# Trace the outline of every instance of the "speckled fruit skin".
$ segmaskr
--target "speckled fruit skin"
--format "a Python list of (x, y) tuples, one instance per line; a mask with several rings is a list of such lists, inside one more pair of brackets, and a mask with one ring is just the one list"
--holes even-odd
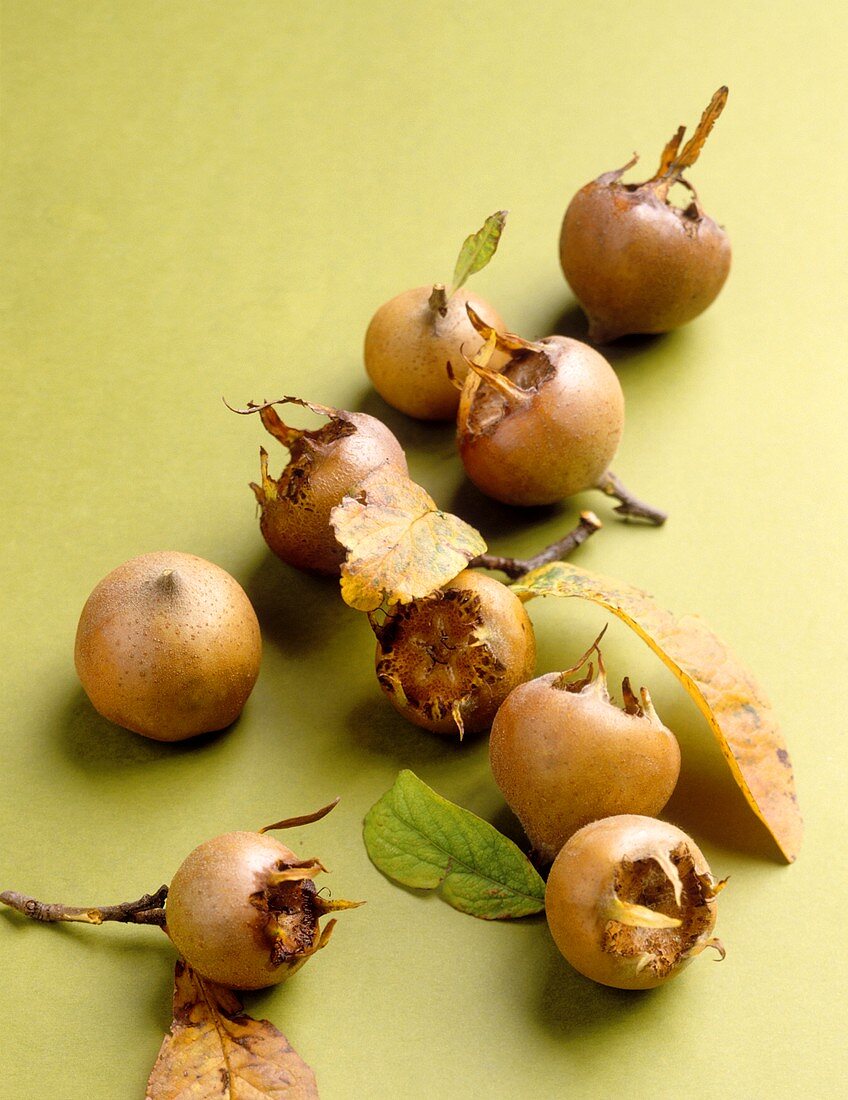
[[(507, 586), (485, 574), (466, 569), (442, 589), (447, 592), (462, 592), (480, 596), (482, 623), (478, 633), (485, 639), (493, 658), (504, 666), (504, 671), (489, 682), (481, 683), (474, 689), (471, 704), (462, 710), (465, 733), (477, 733), (488, 729), (501, 702), (514, 687), (531, 676), (535, 670), (536, 646), (532, 624), (521, 602)], [(443, 652), (437, 654), (438, 660), (428, 666), (419, 630), (406, 633), (397, 650), (400, 654), (397, 671), (406, 691), (413, 697), (419, 693), (428, 698), (448, 698), (459, 679), (451, 669), (471, 640), (448, 638)], [(387, 689), (384, 678), (380, 677), (381, 687), (397, 711), (414, 724), (439, 734), (457, 737), (457, 726), (452, 716), (433, 717), (405, 701)], [(438, 600), (428, 597), (416, 602), (421, 621), (438, 634)], [(385, 652), (378, 642), (376, 653), (378, 675)]]
[(500, 421), (480, 431), (473, 431), (474, 411), (489, 385), (482, 381), (474, 397), (467, 426), (460, 425), (458, 433), (459, 452), (468, 476), (484, 493), (507, 504), (526, 506), (552, 504), (594, 486), (609, 466), (617, 450), (624, 426), (624, 398), (618, 378), (606, 359), (586, 344), (559, 335), (541, 340), (555, 372), (523, 403), (513, 403)]
[(648, 186), (634, 189), (602, 177), (581, 189), (569, 203), (563, 220), (560, 239), (560, 259), (564, 276), (590, 321), (589, 340), (603, 344), (630, 333), (656, 334), (670, 331), (696, 318), (715, 300), (729, 273), (731, 258), (730, 238), (709, 216), (690, 214), (658, 198)]
[(410, 416), (425, 420), (450, 420), (455, 417), (459, 402), (459, 393), (447, 374), (446, 363), (450, 361), (457, 377), (461, 382), (468, 372), (461, 354), (473, 355), (483, 342), (466, 315), (467, 302), (485, 322), (502, 331), (505, 323), (495, 309), (483, 299), (461, 288), (450, 297), (444, 318), (427, 304), (433, 291), (432, 284), (409, 290), (391, 299), (377, 310), (366, 332), (364, 354), (366, 370), (376, 390), (389, 405)]
[(675, 787), (680, 771), (680, 749), (674, 734), (656, 720), (629, 714), (601, 697), (594, 682), (580, 692), (571, 692), (554, 686), (561, 674), (550, 673), (516, 687), (505, 700), (494, 719), (489, 743), (490, 763), (495, 781), (524, 828), (534, 848), (545, 861), (551, 861), (574, 832), (594, 819), (623, 814), (655, 815), (664, 807)]
[[(681, 959), (671, 973), (659, 979), (647, 969), (637, 970), (637, 957), (620, 957), (602, 949), (604, 935), (609, 919), (604, 909), (613, 896), (616, 868), (624, 861), (634, 862), (651, 858), (658, 852), (666, 854), (681, 844), (686, 846), (697, 874), (711, 877), (709, 866), (698, 846), (681, 829), (650, 817), (634, 815), (621, 815), (593, 822), (577, 832), (560, 851), (548, 876), (545, 899), (546, 916), (551, 933), (560, 951), (572, 966), (587, 977), (603, 984), (624, 989), (646, 989), (655, 987), (675, 976), (690, 962), (694, 952)], [(713, 897), (705, 906), (705, 922), (697, 943), (701, 946), (710, 936), (715, 925), (716, 905)]]
[(331, 511), (369, 473), (387, 462), (407, 475), (408, 469), (404, 451), (394, 434), (379, 419), (363, 413), (345, 412), (343, 416), (355, 426), (355, 431), (328, 444), (313, 445), (306, 436), (299, 445), (309, 455), (305, 468), (308, 484), (297, 478), (289, 482), (292, 491), (283, 490), (272, 499), (261, 499), (260, 529), (269, 547), (282, 560), (300, 570), (337, 577), (346, 552), (338, 542), (330, 522)]
[(81, 683), (96, 710), (108, 720), (155, 740), (176, 741), (229, 726), (239, 715), (258, 677), (261, 654), (260, 628), (254, 611), (243, 589), (227, 572), (207, 560), (185, 553), (171, 551), (146, 554), (128, 561), (106, 576), (93, 590), (81, 613), (75, 641), (75, 664)]
[(206, 841), (191, 852), (174, 875), (166, 903), (166, 931), (178, 951), (190, 966), (207, 979), (234, 989), (257, 989), (280, 983), (289, 975), (290, 968), (285, 965), (274, 967), (271, 962), (272, 943), (264, 933), (265, 915), (250, 902), (250, 896), (262, 890), (268, 875), (298, 858), (288, 848), (269, 836), (250, 832), (233, 832)]

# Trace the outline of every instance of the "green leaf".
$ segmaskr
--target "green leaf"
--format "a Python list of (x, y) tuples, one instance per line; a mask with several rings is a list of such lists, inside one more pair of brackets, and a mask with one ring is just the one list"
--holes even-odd
[(461, 248), (454, 271), (452, 293), (464, 285), (469, 276), (483, 269), (489, 262), (495, 253), (506, 221), (508, 211), (498, 211), (486, 219), (481, 229), (467, 237)]
[(515, 918), (543, 911), (545, 884), (530, 862), (515, 844), (487, 822), (441, 797), (409, 770), (400, 771), (393, 787), (369, 810), (364, 823), (364, 841), (371, 860), (382, 873), (406, 886), (422, 889), (440, 888), (443, 899), (460, 911), (487, 920)]

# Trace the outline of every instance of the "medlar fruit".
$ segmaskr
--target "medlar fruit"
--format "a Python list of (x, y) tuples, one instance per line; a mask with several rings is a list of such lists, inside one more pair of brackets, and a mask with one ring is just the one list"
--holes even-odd
[[(289, 462), (277, 479), (270, 477), (267, 451), (260, 447), (261, 482), (250, 486), (260, 507), (260, 529), (270, 549), (287, 564), (309, 572), (338, 576), (346, 552), (338, 542), (330, 521), (330, 513), (369, 472), (386, 463), (407, 474), (406, 456), (396, 437), (381, 421), (367, 414), (342, 410), (285, 396), (278, 401), (261, 404), (251, 404), (244, 410), (233, 410), (243, 414), (258, 413), (266, 430), (289, 450)], [(329, 419), (327, 424), (315, 430), (296, 429), (285, 425), (273, 405), (295, 403)]]
[(258, 677), (261, 652), (259, 625), (253, 608), (240, 585), (221, 567), (193, 555), (177, 552), (155, 552), (132, 558), (106, 576), (93, 590), (84, 607), (77, 628), (74, 658), (80, 681), (95, 709), (110, 721), (155, 740), (176, 741), (227, 727), (238, 717)]
[(562, 336), (553, 336), (517, 352), (501, 372), (488, 371), (477, 379), (469, 400), (460, 405), (458, 425), (458, 449), (468, 476), (483, 492), (505, 503), (528, 506), (554, 503), (596, 485), (614, 458), (624, 426), (624, 399), (618, 379), (607, 361), (589, 346)]
[[(626, 677), (622, 686), (624, 708), (617, 707), (610, 698), (601, 652), (596, 642), (574, 667), (562, 673), (550, 673), (518, 686), (504, 700), (492, 724), (489, 746), (492, 773), (507, 802), (520, 821), (541, 861), (550, 863), (574, 831), (596, 819), (619, 814), (656, 814), (663, 808), (674, 790), (680, 771), (680, 751), (675, 735), (660, 722), (645, 687), (636, 698)], [(597, 676), (591, 662), (584, 678), (571, 679), (588, 661), (593, 651), (597, 654)]]
[(503, 328), (503, 320), (494, 308), (482, 298), (464, 289), (456, 291), (447, 299), (444, 287), (420, 286), (400, 294), (380, 307), (372, 319), (366, 332), (364, 354), (366, 370), (376, 390), (389, 405), (410, 416), (424, 420), (451, 420), (456, 414), (460, 396), (445, 370), (448, 361), (460, 362), (462, 347), (477, 348), (481, 342), (469, 319), (465, 308), (469, 305), (493, 326)]
[[(728, 88), (718, 89), (691, 139), (680, 149), (685, 127), (680, 127), (664, 149), (658, 170), (652, 178), (640, 184), (621, 184), (621, 176), (636, 163), (636, 157), (621, 169), (604, 174), (578, 191), (565, 212), (560, 238), (560, 258), (564, 276), (589, 320), (589, 340), (603, 344), (630, 333), (663, 333), (687, 323), (705, 310), (714, 301), (729, 274), (731, 251), (728, 235), (704, 210), (691, 183), (682, 174), (695, 163), (707, 137), (727, 100)], [(684, 209), (669, 201), (669, 190), (677, 182), (689, 190), (692, 199)]]
[(548, 876), (545, 898), (546, 915), (553, 938), (567, 961), (586, 977), (606, 985), (624, 989), (648, 989), (659, 985), (678, 975), (706, 947), (714, 947), (723, 959), (724, 947), (712, 935), (716, 917), (716, 896), (725, 883), (715, 880), (701, 851), (684, 832), (672, 825), (645, 816), (623, 815), (592, 822), (574, 834), (561, 850)]
[[(179, 867), (169, 887), (165, 910), (165, 931), (188, 964), (206, 979), (234, 989), (257, 989), (282, 982), (304, 964), (309, 957), (326, 945), (335, 922), (329, 922), (322, 932), (318, 919), (328, 912), (354, 907), (360, 902), (332, 901), (317, 893), (313, 877), (325, 869), (317, 859), (300, 860), (290, 849), (262, 832), (231, 832), (206, 841), (191, 852)], [(334, 803), (317, 813), (266, 828), (280, 828), (316, 820), (333, 808)]]
[[(584, 343), (558, 335), (534, 342), (495, 330), (469, 309), (469, 320), (487, 341), (474, 357), (465, 359), (470, 371), (463, 385), (457, 421), (458, 450), (468, 476), (483, 492), (507, 504), (527, 506), (549, 504), (594, 487), (620, 500), (617, 513), (642, 518), (658, 525), (665, 521), (666, 514), (636, 499), (609, 468), (622, 434), (624, 423), (624, 398), (616, 375), (604, 357)], [(495, 371), (490, 358), (497, 349), (509, 355), (506, 365)]]
[(536, 650), (533, 627), (519, 598), (502, 583), (487, 575), (467, 570), (432, 594), (391, 608), (381, 625), (371, 618), (377, 638), (376, 668), (379, 685), (397, 710), (411, 722), (436, 733), (461, 736), (488, 729), (500, 704), (511, 690), (534, 673)]

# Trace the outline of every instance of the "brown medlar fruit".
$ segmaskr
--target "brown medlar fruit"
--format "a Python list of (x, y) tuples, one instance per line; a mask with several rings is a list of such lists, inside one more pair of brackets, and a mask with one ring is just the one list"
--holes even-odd
[(715, 880), (700, 849), (684, 832), (672, 825), (645, 816), (625, 815), (610, 817), (588, 824), (572, 836), (557, 856), (547, 880), (545, 907), (549, 927), (559, 950), (573, 967), (594, 981), (621, 989), (647, 989), (660, 985), (680, 973), (705, 947), (714, 947), (723, 959), (724, 947), (712, 935), (716, 917), (716, 896), (725, 884)]
[[(624, 708), (617, 707), (610, 698), (601, 654), (597, 641), (574, 667), (562, 673), (550, 673), (516, 687), (505, 700), (494, 719), (489, 742), (490, 764), (497, 784), (543, 862), (551, 862), (574, 831), (596, 819), (619, 814), (656, 814), (663, 808), (674, 790), (680, 771), (680, 751), (675, 735), (660, 722), (645, 687), (636, 698), (626, 677), (622, 684)], [(573, 679), (595, 651), (598, 673), (591, 662), (584, 677)]]
[[(589, 319), (589, 340), (603, 344), (630, 333), (663, 333), (687, 323), (705, 310), (714, 301), (729, 274), (731, 251), (728, 235), (704, 210), (692, 185), (682, 173), (694, 164), (709, 133), (726, 103), (728, 88), (722, 87), (715, 95), (689, 142), (680, 150), (685, 128), (681, 126), (664, 149), (658, 170), (652, 178), (640, 184), (621, 184), (621, 176), (637, 162), (635, 157), (621, 169), (603, 174), (580, 190), (571, 201), (564, 216), (560, 239), (560, 257), (564, 276)], [(689, 190), (692, 199), (683, 209), (669, 201), (669, 190), (677, 182)]]
[[(313, 877), (325, 869), (318, 859), (301, 860), (285, 846), (263, 832), (234, 832), (215, 837), (194, 849), (181, 864), (169, 887), (165, 910), (165, 931), (188, 964), (206, 979), (234, 989), (257, 989), (282, 982), (327, 943), (335, 921), (320, 930), (319, 918), (328, 912), (354, 907), (361, 903), (327, 899), (317, 892)], [(314, 821), (334, 807), (334, 802), (317, 813), (265, 828), (277, 828)]]
[[(261, 482), (250, 484), (260, 508), (260, 529), (270, 549), (287, 564), (314, 573), (338, 576), (346, 552), (337, 540), (330, 521), (330, 514), (366, 475), (382, 465), (389, 464), (404, 474), (408, 473), (405, 454), (394, 434), (379, 420), (365, 413), (350, 412), (286, 396), (278, 401), (250, 405), (239, 413), (258, 413), (266, 430), (289, 450), (289, 461), (277, 480), (270, 476), (267, 450), (260, 448)], [(286, 403), (299, 405), (328, 418), (328, 424), (313, 430), (291, 428), (284, 423), (273, 406)]]
[(151, 553), (131, 559), (107, 575), (93, 590), (83, 609), (77, 629), (74, 658), (80, 680), (96, 711), (112, 722), (155, 740), (176, 741), (227, 727), (238, 717), (258, 677), (261, 652), (259, 625), (253, 607), (238, 582), (219, 566), (193, 555), (172, 551)]

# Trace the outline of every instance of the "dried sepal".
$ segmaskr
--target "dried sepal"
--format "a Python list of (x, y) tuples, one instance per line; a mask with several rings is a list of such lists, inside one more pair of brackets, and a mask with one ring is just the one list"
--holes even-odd
[(685, 126), (680, 126), (663, 151), (660, 166), (653, 180), (679, 177), (685, 169), (692, 166), (697, 160), (712, 129), (726, 105), (728, 94), (728, 86), (722, 86), (714, 94), (709, 104), (703, 113), (692, 136), (678, 155), (680, 144), (685, 133)]
[[(249, 402), (245, 408), (237, 408), (227, 404), (230, 410), (240, 415), (258, 414), (265, 428), (272, 436), (289, 449), (303, 439), (311, 440), (315, 445), (325, 445), (342, 436), (352, 434), (356, 429), (352, 415), (345, 410), (309, 401), (293, 396), (285, 396), (278, 399), (262, 402)], [(328, 423), (316, 429), (298, 429), (285, 424), (277, 411), (275, 406), (293, 404), (329, 419)]]
[(595, 182), (602, 185), (609, 185), (618, 182), (628, 170), (635, 166), (639, 159), (638, 153), (634, 153), (630, 160), (620, 168), (603, 173)]
[(338, 804), (340, 800), (339, 795), (328, 804), (313, 812), (285, 819), (262, 827), (257, 831), (261, 834), (276, 830), (283, 830), (316, 822), (329, 814)]
[(483, 320), (470, 304), (466, 304), (466, 309), (469, 319), (477, 332), (486, 340), (493, 336), (498, 350), (507, 353), (525, 350), (540, 351), (544, 350), (544, 346), (539, 343), (528, 341), (514, 333), (498, 331)]
[[(645, 906), (623, 901), (617, 894), (613, 894), (607, 907), (606, 912), (607, 919), (634, 928), (679, 928), (682, 922), (679, 918), (669, 916), (651, 909)], [(650, 959), (650, 955), (645, 955), (645, 959)]]

